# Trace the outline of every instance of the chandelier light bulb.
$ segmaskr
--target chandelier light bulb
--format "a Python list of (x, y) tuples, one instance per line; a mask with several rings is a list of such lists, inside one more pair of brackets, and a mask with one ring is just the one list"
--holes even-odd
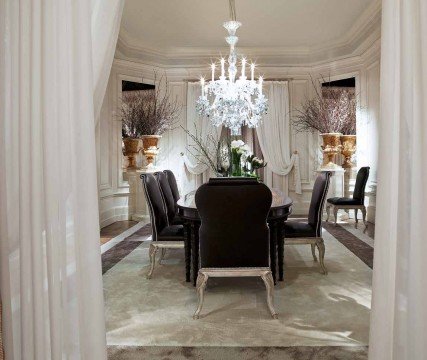
[(242, 79), (245, 79), (246, 78), (245, 73), (246, 60), (243, 56), (242, 61), (242, 71), (241, 75)]
[(203, 99), (205, 95), (205, 88), (204, 83), (205, 85), (205, 81), (204, 77), (201, 77), (200, 81), (201, 85), (202, 97)]
[(225, 75), (225, 59), (223, 58), (221, 58), (221, 77), (224, 77)]
[(212, 81), (216, 80), (215, 79), (215, 70), (216, 66), (215, 63), (212, 63), (211, 65), (212, 77)]
[(253, 63), (251, 63), (251, 81), (254, 81), (254, 76), (255, 64)]

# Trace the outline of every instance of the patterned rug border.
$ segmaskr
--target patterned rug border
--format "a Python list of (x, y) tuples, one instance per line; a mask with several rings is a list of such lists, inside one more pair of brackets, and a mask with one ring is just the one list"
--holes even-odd
[(323, 222), (322, 227), (327, 231), (338, 241), (342, 244), (355, 255), (367, 265), (368, 267), (373, 268), (373, 263), (374, 249), (369, 245), (347, 230), (343, 227), (338, 224), (335, 226), (334, 224), (330, 223)]
[(141, 243), (140, 241), (130, 240), (136, 236), (146, 236), (151, 234), (151, 224), (146, 224), (140, 229), (127, 237), (122, 241), (111, 248), (101, 255), (102, 259), (102, 273), (103, 275), (138, 247)]
[(153, 360), (160, 359), (164, 360), (169, 359), (215, 360), (219, 359), (236, 360), (253, 360), (257, 359), (280, 360), (303, 360), (307, 359), (314, 360), (366, 360), (368, 357), (368, 346), (312, 346), (278, 347), (228, 347), (208, 346), (200, 347), (170, 346), (114, 346), (108, 345), (108, 360), (131, 360), (148, 359)]

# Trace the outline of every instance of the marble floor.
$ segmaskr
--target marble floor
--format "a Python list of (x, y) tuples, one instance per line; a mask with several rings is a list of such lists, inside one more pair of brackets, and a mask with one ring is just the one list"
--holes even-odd
[[(267, 359), (367, 359), (366, 348), (368, 341), (371, 293), (372, 259), (372, 238), (363, 233), (363, 225), (357, 229), (350, 223), (336, 226), (324, 223), (324, 235), (326, 246), (326, 262), (329, 272), (328, 277), (320, 274), (318, 264), (313, 261), (309, 246), (286, 246), (285, 251), (285, 281), (278, 284), (275, 290), (275, 304), (280, 320), (271, 320), (265, 303), (265, 290), (260, 279), (214, 279), (209, 282), (201, 320), (192, 320), (191, 316), (195, 309), (197, 300), (194, 288), (184, 281), (183, 252), (178, 250), (168, 252), (164, 264), (156, 267), (153, 279), (148, 280), (144, 277), (148, 269), (148, 240), (150, 229), (146, 226), (103, 254), (104, 281), (107, 327), (107, 338), (110, 359), (139, 359), (147, 351), (153, 353), (153, 358), (164, 358), (165, 352), (170, 351), (175, 355), (169, 358), (209, 359), (205, 347), (227, 347), (230, 354), (223, 358), (237, 359), (256, 358), (268, 352)], [(312, 354), (314, 350), (317, 355), (291, 357), (293, 353)], [(238, 351), (249, 347), (253, 350)]]
[(101, 244), (105, 244), (106, 243), (118, 235), (129, 229), (138, 223), (135, 221), (117, 221), (112, 224), (105, 227), (101, 229), (100, 234), (100, 240)]

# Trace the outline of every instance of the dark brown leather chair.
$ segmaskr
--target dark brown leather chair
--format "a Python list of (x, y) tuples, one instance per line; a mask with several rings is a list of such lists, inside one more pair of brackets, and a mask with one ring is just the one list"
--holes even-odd
[(152, 232), (152, 242), (150, 245), (149, 253), (150, 257), (150, 270), (146, 278), (151, 278), (155, 267), (155, 259), (158, 249), (169, 249), (184, 248), (184, 227), (181, 225), (169, 225), (169, 221), (165, 204), (163, 200), (159, 184), (155, 177), (150, 174), (142, 174), (141, 177), (144, 190), (149, 210), (151, 220)]
[(367, 182), (369, 177), (370, 167), (363, 167), (359, 169), (357, 174), (355, 186), (353, 193), (353, 197), (349, 198), (341, 197), (328, 198), (326, 208), (327, 213), (327, 217), (326, 221), (329, 221), (330, 211), (331, 207), (333, 210), (335, 221), (335, 225), (337, 225), (337, 218), (339, 209), (344, 209), (346, 210), (353, 209), (355, 213), (355, 227), (357, 227), (358, 221), (357, 213), (360, 208), (363, 217), (363, 221), (365, 228), (367, 227), (366, 216), (366, 208), (364, 204), (365, 194), (365, 190)]
[(169, 225), (184, 225), (184, 221), (177, 216), (177, 203), (175, 200), (172, 189), (165, 173), (163, 172), (156, 172), (154, 174), (159, 184), (161, 191), (163, 200), (165, 204), (168, 217)]
[(175, 202), (176, 203), (180, 198), (180, 196), (177, 183), (176, 178), (174, 174), (171, 170), (164, 170), (163, 172), (165, 173), (171, 189)]
[(199, 304), (193, 318), (198, 318), (203, 305), (204, 291), (209, 277), (246, 277), (261, 276), (267, 288), (267, 301), (272, 318), (278, 318), (273, 306), (273, 290), (274, 286), (270, 266), (269, 239), (269, 229), (267, 223), (267, 218), (272, 202), (272, 194), (267, 186), (252, 180), (236, 179), (212, 179), (209, 183), (202, 185), (196, 192), (195, 201), (201, 220), (201, 224), (199, 232), (200, 250), (200, 268), (197, 279), (197, 290), (199, 298)]
[(313, 189), (307, 222), (288, 221), (284, 223), (283, 231), (284, 245), (305, 245), (310, 244), (314, 260), (317, 261), (315, 250), (316, 246), (319, 251), (319, 257), (322, 270), (325, 275), (327, 274), (327, 270), (324, 264), (325, 247), (322, 235), (322, 227), (321, 227), (323, 207), (325, 202), (330, 182), (331, 172), (322, 172), (317, 177)]

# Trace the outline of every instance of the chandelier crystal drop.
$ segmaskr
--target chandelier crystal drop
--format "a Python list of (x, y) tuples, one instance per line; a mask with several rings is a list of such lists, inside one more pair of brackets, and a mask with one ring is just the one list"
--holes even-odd
[(228, 61), (227, 78), (225, 70), (225, 59), (221, 57), (220, 64), (221, 74), (218, 79), (215, 79), (216, 63), (211, 64), (211, 81), (208, 82), (202, 77), (200, 81), (201, 87), (201, 95), (196, 103), (196, 110), (200, 115), (209, 117), (215, 126), (223, 125), (231, 129), (231, 135), (241, 135), (241, 127), (245, 125), (251, 128), (257, 127), (261, 120), (263, 114), (267, 113), (267, 99), (262, 92), (263, 78), (260, 76), (257, 82), (254, 78), (255, 64), (251, 62), (250, 69), (250, 80), (246, 76), (246, 71), (247, 61), (242, 55), (240, 63), (240, 77), (238, 73), (236, 46), (238, 39), (236, 32), (241, 25), (235, 18), (235, 14), (234, 1), (230, 1), (231, 19), (223, 24), (224, 28), (228, 31), (228, 35), (225, 39), (230, 47), (230, 51)]

